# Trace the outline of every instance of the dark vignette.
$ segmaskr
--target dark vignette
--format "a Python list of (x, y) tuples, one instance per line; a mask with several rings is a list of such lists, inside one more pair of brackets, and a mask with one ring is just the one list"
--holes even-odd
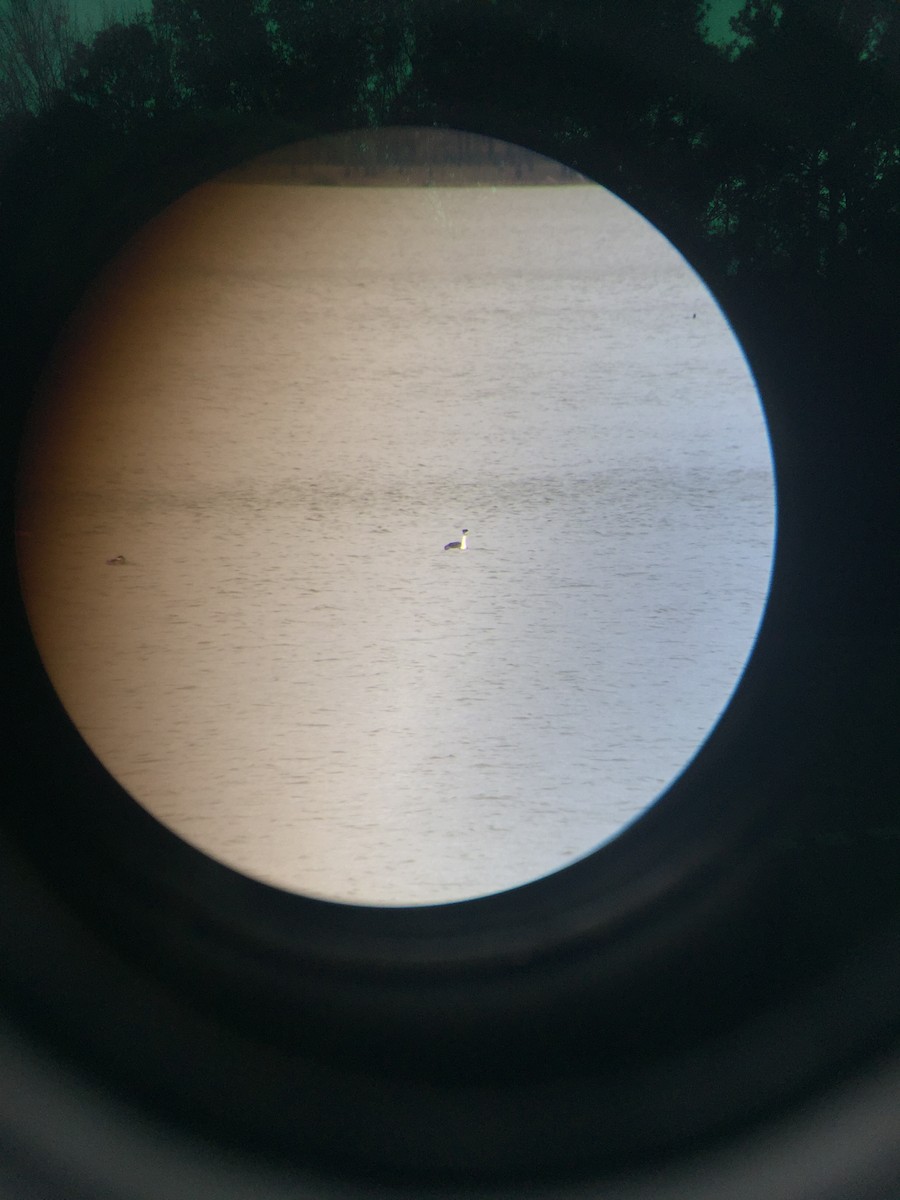
[(745, 684), (702, 757), (615, 855), (490, 902), (398, 916), (396, 921), (282, 897), (194, 857), (131, 808), (66, 723), (30, 646), (8, 547), (10, 784), (4, 814), (2, 1010), (31, 1040), (162, 1121), (219, 1145), (308, 1169), (411, 1186), (587, 1179), (667, 1165), (795, 1106), (896, 1048), (900, 820), (897, 815), (896, 462), (900, 309), (896, 304), (900, 209), (900, 13), (894, 4), (749, 0), (736, 19), (729, 50), (708, 42), (701, 9), (685, 0), (544, 4), (416, 0), (346, 5), (157, 0), (149, 18), (111, 25), (69, 50), (54, 81), (4, 108), (0, 192), (4, 371), (10, 433), (5, 466), (11, 502), (17, 433), (49, 346), (92, 275), (148, 217), (196, 183), (257, 153), (314, 134), (401, 124), (473, 130), (533, 148), (607, 184), (652, 219), (698, 268), (732, 321), (758, 379), (772, 433), (779, 484), (778, 564), (765, 626)]

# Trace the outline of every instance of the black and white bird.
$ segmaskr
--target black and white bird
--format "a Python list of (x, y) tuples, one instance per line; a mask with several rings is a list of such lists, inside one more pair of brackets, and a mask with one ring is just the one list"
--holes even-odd
[(468, 547), (466, 546), (468, 529), (463, 529), (461, 540), (448, 543), (444, 546), (444, 550), (455, 550), (464, 551)]

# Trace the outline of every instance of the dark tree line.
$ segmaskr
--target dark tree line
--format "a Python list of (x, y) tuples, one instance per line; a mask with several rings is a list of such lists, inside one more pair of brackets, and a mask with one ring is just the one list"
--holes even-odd
[(716, 280), (777, 278), (796, 289), (798, 281), (877, 274), (900, 241), (900, 103), (900, 9), (894, 0), (745, 0), (727, 47), (706, 38), (708, 6), (701, 0), (340, 0), (154, 0), (148, 15), (110, 24), (82, 40), (64, 0), (7, 0), (0, 28), (0, 140), (4, 160), (0, 200), (18, 235), (11, 270), (40, 293), (47, 277), (68, 275), (72, 287), (140, 221), (202, 178), (264, 150), (314, 134), (398, 124), (473, 130), (531, 147), (611, 186), (655, 220)]

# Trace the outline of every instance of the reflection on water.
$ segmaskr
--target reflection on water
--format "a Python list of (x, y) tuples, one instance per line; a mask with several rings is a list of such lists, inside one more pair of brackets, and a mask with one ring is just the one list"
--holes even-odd
[[(467, 897), (533, 879), (593, 849), (641, 812), (685, 765), (724, 707), (751, 648), (767, 590), (773, 539), (773, 491), (768, 444), (754, 386), (723, 318), (696, 278), (650, 228), (599, 187), (395, 190), (221, 184), (195, 192), (137, 242), (128, 265), (106, 280), (61, 362), (37, 439), (41, 459), (23, 490), (21, 555), (24, 590), (39, 647), (63, 701), (91, 747), (140, 802), (190, 842), (252, 875), (294, 890), (361, 903), (420, 903)], [(442, 551), (464, 526), (470, 529), (465, 553)]]

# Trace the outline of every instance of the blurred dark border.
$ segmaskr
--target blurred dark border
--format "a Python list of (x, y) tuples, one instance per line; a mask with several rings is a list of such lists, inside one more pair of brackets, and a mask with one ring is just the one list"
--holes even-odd
[[(692, 261), (718, 298), (745, 348), (770, 422), (778, 484), (778, 547), (772, 593), (756, 651), (737, 695), (701, 754), (647, 817), (610, 847), (550, 879), (494, 898), (431, 909), (374, 911), (308, 901), (250, 882), (183, 846), (123, 795), (69, 725), (31, 643), (9, 542), (5, 566), (9, 742), (0, 879), (0, 1049), (6, 1081), (0, 1113), (0, 1193), (13, 1197), (391, 1196), (544, 1194), (555, 1197), (893, 1200), (900, 1190), (896, 1116), (900, 1103), (900, 825), (897, 771), (897, 401), (900, 391), (896, 247), (873, 221), (858, 236), (867, 246), (837, 274), (758, 258), (733, 271), (698, 235), (676, 177), (636, 136), (628, 105), (684, 88), (692, 66), (678, 58), (671, 3), (621, 5), (618, 40), (601, 39), (593, 5), (558, 5), (550, 39), (544, 6), (449, 2), (421, 8), (445, 46), (389, 120), (469, 129), (523, 144), (587, 173), (639, 205)], [(346, 111), (327, 109), (289, 118), (250, 106), (226, 116), (199, 107), (167, 125), (115, 133), (67, 107), (29, 124), (7, 154), (2, 175), (8, 506), (14, 505), (15, 447), (34, 384), (58, 330), (94, 272), (154, 211), (209, 175), (297, 137), (346, 128)], [(765, 172), (790, 161), (798, 116), (821, 121), (830, 61), (796, 64), (822, 84), (807, 89), (808, 113), (786, 113), (780, 92), (697, 94), (717, 116), (721, 152)], [(621, 119), (561, 136), (567, 104), (582, 106), (592, 81)], [(818, 19), (837, 48), (853, 4), (820, 6)], [(897, 75), (885, 69), (879, 104), (897, 113)], [(347, 6), (346, 30), (367, 18), (365, 6)]]

